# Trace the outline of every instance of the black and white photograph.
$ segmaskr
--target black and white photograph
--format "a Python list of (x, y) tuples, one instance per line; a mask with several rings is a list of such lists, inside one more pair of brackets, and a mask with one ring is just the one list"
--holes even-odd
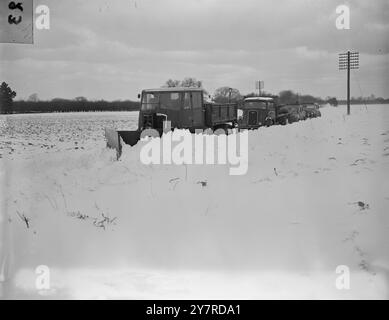
[[(150, 319), (166, 316), (179, 319), (184, 316), (240, 316), (243, 306), (235, 301), (278, 300), (389, 300), (389, 0), (379, 0), (0, 0), (0, 300), (153, 300), (141, 312)], [(188, 308), (158, 305), (158, 301), (211, 301), (206, 304), (188, 303)]]

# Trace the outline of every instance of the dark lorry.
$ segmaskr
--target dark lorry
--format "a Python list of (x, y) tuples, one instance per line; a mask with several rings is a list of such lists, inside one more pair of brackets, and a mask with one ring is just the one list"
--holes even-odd
[(299, 104), (291, 104), (281, 105), (277, 104), (277, 99), (270, 97), (263, 97), (257, 96), (255, 97), (249, 97), (245, 98), (242, 105), (238, 107), (241, 114), (238, 120), (239, 129), (256, 129), (262, 126), (270, 126), (275, 124), (279, 124), (283, 125), (307, 119), (307, 114), (303, 106)]
[(276, 123), (276, 114), (277, 112), (274, 99), (270, 97), (248, 97), (244, 99), (243, 104), (239, 108), (240, 113), (241, 111), (241, 116), (238, 122), (240, 129), (256, 129), (262, 126), (268, 126), (272, 125)]
[(104, 129), (108, 147), (116, 149), (119, 158), (121, 153), (121, 141), (132, 146), (136, 144), (140, 139), (142, 132), (147, 129), (155, 129), (162, 136), (164, 121), (170, 121), (171, 128), (188, 129), (193, 132), (197, 129), (211, 129), (215, 130), (220, 129), (226, 130), (237, 126), (237, 105), (233, 103), (223, 104), (209, 103), (204, 100), (204, 90), (200, 88), (188, 88), (172, 87), (170, 88), (164, 88), (143, 90), (140, 96), (141, 100), (141, 104), (138, 121), (138, 129), (132, 131), (126, 130)]

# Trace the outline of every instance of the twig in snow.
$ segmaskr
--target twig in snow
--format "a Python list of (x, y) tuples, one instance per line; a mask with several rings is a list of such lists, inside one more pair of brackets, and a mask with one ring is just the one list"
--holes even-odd
[(172, 190), (175, 190), (176, 187), (179, 182), (180, 178), (176, 177), (177, 178), (173, 178), (169, 180), (169, 184), (170, 183), (174, 182)]
[(64, 204), (66, 211), (68, 211), (67, 202), (65, 196), (63, 192), (62, 186), (60, 185), (58, 185), (58, 186), (60, 190), (60, 192), (62, 196), (64, 203)]
[(24, 221), (28, 229), (29, 227), (29, 225), (30, 219), (25, 216), (24, 214), (20, 214), (19, 211), (16, 211), (21, 220)]
[(100, 227), (104, 229), (105, 231), (106, 224), (112, 224), (116, 219), (116, 217), (115, 217), (112, 219), (111, 219), (103, 214), (105, 213), (102, 213), (103, 220), (99, 220), (98, 221), (96, 217), (93, 223), (96, 227)]
[(49, 202), (53, 209), (58, 209), (57, 204), (54, 198), (53, 202), (48, 196), (49, 195), (44, 194), (44, 196)]
[(357, 204), (359, 206), (360, 210), (366, 210), (370, 208), (369, 204), (367, 204), (361, 201), (356, 201), (358, 202), (352, 202), (348, 204)]
[(207, 186), (207, 181), (198, 181), (197, 184), (201, 184), (202, 188), (203, 187)]
[(112, 218), (112, 219), (107, 216), (104, 215), (104, 213), (101, 213), (102, 219), (100, 219), (96, 217), (91, 217), (85, 214), (83, 214), (79, 211), (75, 212), (72, 212), (68, 213), (69, 216), (74, 217), (81, 220), (92, 220), (93, 225), (97, 227), (104, 228), (102, 229), (106, 230), (106, 226), (112, 224), (116, 221), (117, 218), (116, 217)]

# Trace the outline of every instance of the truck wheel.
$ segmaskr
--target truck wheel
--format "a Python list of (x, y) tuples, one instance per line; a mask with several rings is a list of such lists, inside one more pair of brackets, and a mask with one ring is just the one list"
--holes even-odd
[(224, 126), (222, 127), (220, 127), (214, 128), (214, 134), (219, 135), (228, 135), (228, 128)]

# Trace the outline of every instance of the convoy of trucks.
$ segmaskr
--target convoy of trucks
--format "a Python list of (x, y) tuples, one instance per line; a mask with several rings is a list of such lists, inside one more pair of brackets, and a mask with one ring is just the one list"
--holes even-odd
[(257, 129), (262, 126), (269, 126), (277, 124), (285, 124), (305, 119), (309, 117), (315, 117), (320, 116), (319, 106), (315, 104), (278, 105), (271, 97), (246, 97), (241, 104), (235, 103), (219, 103), (207, 102), (205, 91), (200, 88), (169, 87), (171, 88), (147, 89), (139, 95), (140, 101), (140, 109), (138, 119), (138, 128), (134, 130), (118, 130), (110, 128), (105, 128), (105, 135), (108, 147), (116, 149), (119, 158), (122, 150), (122, 142), (134, 146), (140, 139), (142, 135), (157, 134), (161, 136), (165, 129), (164, 125), (169, 122), (169, 129), (187, 129), (194, 133), (196, 129), (209, 129), (222, 131), (228, 134), (228, 129)]

